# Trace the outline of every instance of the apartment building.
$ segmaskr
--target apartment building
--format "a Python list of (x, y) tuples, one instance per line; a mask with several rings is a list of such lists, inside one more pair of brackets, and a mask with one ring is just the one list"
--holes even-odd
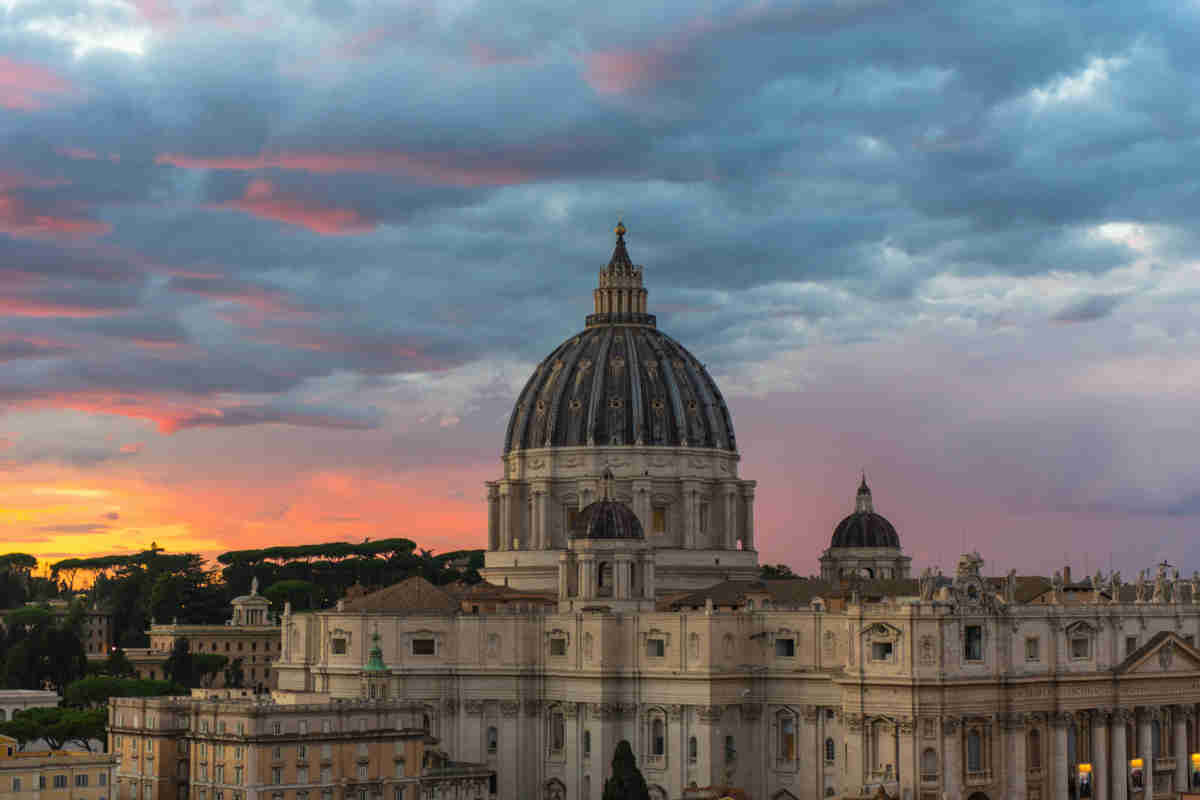
[(333, 701), (326, 695), (291, 693), (256, 694), (237, 690), (196, 690), (191, 697), (113, 698), (110, 702), (109, 741), (112, 752), (122, 757), (112, 800), (424, 800), (431, 797), (481, 800), (494, 797), (494, 773), (483, 766), (450, 762), (437, 748), (424, 707), (399, 700)]
[(61, 750), (21, 752), (17, 739), (0, 735), (0, 800), (110, 800), (117, 758), (111, 754)]

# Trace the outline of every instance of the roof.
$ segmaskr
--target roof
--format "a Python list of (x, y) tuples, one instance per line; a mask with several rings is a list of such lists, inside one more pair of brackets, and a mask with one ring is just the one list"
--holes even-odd
[(862, 597), (869, 599), (873, 598), (913, 596), (919, 594), (919, 582), (915, 579), (892, 579), (862, 580), (854, 583), (834, 582), (813, 578), (782, 578), (747, 581), (728, 581), (674, 598), (668, 605), (673, 609), (704, 606), (707, 599), (711, 598), (714, 606), (741, 607), (750, 596), (768, 595), (772, 607), (781, 609), (806, 607), (816, 598), (828, 599), (848, 597), (856, 591)]
[(843, 519), (836, 527), (829, 547), (836, 548), (862, 547), (885, 548), (899, 548), (900, 544), (898, 535), (893, 525), (882, 515), (869, 511), (855, 512)]
[[(656, 328), (653, 315), (623, 309), (587, 316), (585, 328), (559, 345), (539, 364), (515, 402), (506, 431), (504, 453), (534, 448), (627, 445), (712, 448), (736, 453), (736, 443), (730, 414), (720, 391), (702, 363), (679, 343)], [(601, 279), (640, 282), (640, 269), (633, 266), (623, 241), (623, 226), (618, 226), (618, 242)], [(639, 287), (619, 290), (644, 293)]]
[(642, 525), (636, 514), (623, 503), (606, 497), (590, 504), (580, 511), (570, 533), (571, 539), (645, 539)]
[(434, 585), (421, 576), (414, 576), (391, 586), (345, 602), (343, 606), (345, 611), (408, 613), (432, 612), (437, 613), (454, 613), (460, 609), (460, 602), (448, 592)]

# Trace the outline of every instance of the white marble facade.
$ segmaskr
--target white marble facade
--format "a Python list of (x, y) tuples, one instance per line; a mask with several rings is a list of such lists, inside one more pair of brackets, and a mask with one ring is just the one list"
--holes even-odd
[(316, 612), (285, 619), (283, 656), (276, 667), (280, 688), (357, 698), (370, 635), (377, 629), (391, 674), (391, 695), (424, 701), (445, 749), (458, 759), (486, 761), (499, 771), (500, 797), (599, 800), (612, 751), (622, 737), (631, 741), (657, 798), (677, 798), (685, 786), (726, 782), (746, 788), (754, 798), (856, 796), (881, 783), (910, 800), (980, 800), (984, 798), (1067, 798), (1081, 762), (1093, 765), (1094, 797), (1130, 800), (1128, 759), (1146, 754), (1145, 780), (1163, 791), (1184, 784), (1197, 742), (1195, 709), (1200, 701), (1200, 654), (1191, 645), (1200, 633), (1200, 605), (1188, 602), (1092, 602), (1050, 592), (1024, 604), (1005, 598), (1006, 590), (968, 575), (933, 591), (876, 603), (849, 602), (838, 612), (819, 601), (806, 608), (714, 612), (590, 613), (491, 616)]

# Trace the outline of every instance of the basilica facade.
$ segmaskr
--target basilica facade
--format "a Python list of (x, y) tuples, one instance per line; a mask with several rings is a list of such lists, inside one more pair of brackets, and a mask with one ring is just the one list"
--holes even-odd
[(367, 702), (399, 698), (419, 704), (423, 722), (449, 756), (495, 769), (497, 797), (506, 799), (599, 800), (617, 742), (629, 740), (655, 800), (680, 799), (689, 787), (736, 787), (758, 800), (874, 797), (881, 790), (903, 800), (1067, 800), (1150, 800), (1191, 785), (1200, 747), (1196, 711), (1200, 702), (1200, 575), (1189, 582), (1164, 565), (1128, 584), (1116, 576), (988, 576), (982, 557), (966, 553), (946, 575), (927, 570), (914, 579), (896, 528), (880, 513), (864, 476), (819, 560), (820, 577), (761, 581), (754, 544), (753, 482), (740, 478), (731, 416), (704, 365), (657, 329), (619, 225), (615, 253), (601, 274), (587, 328), (551, 353), (521, 392), (505, 435), (502, 478), (490, 485), (486, 587), (433, 587), (419, 577), (322, 611), (282, 615), (282, 650), (273, 667), (280, 691)]

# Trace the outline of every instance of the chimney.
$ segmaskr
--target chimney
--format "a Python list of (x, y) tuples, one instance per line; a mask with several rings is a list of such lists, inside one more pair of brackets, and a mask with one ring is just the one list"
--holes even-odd
[(1065, 585), (1069, 585), (1072, 583), (1071, 576), (1071, 570), (1070, 565), (1065, 565), (1063, 572), (1063, 580)]

